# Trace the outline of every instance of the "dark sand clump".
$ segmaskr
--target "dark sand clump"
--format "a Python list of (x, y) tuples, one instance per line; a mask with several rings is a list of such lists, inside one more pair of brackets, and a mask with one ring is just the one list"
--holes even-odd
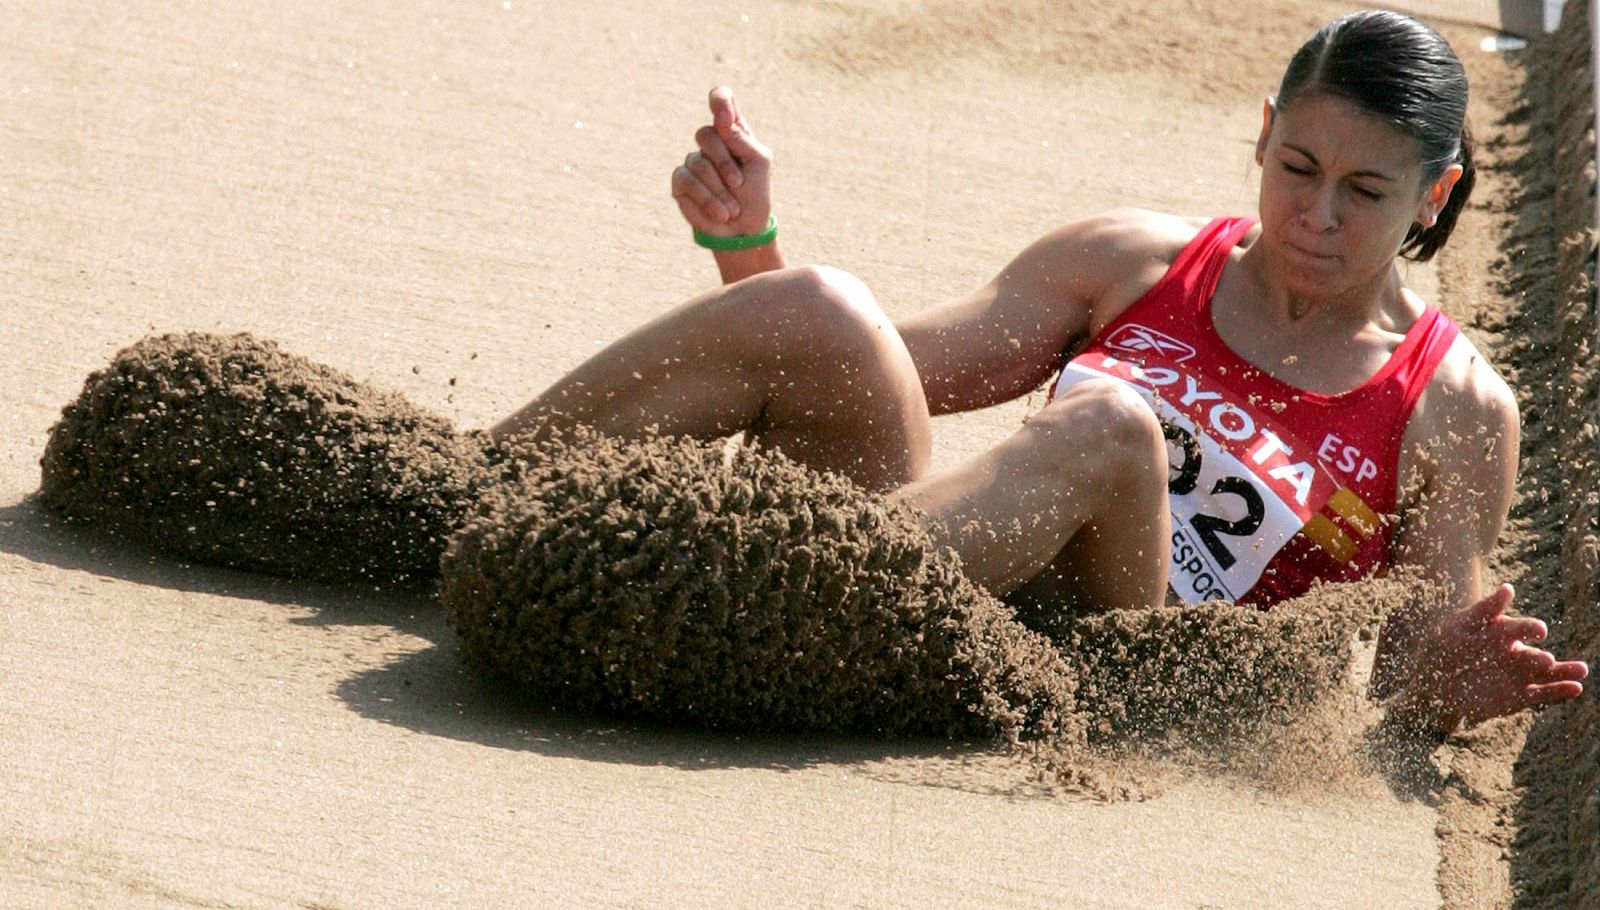
[(1148, 754), (1202, 756), (1211, 765), (1234, 748), (1294, 743), (1305, 776), (1350, 763), (1355, 735), (1313, 754), (1284, 733), (1323, 713), (1324, 704), (1360, 700), (1352, 667), (1355, 644), (1416, 591), (1404, 579), (1326, 587), (1269, 611), (1226, 605), (1117, 611), (1052, 622), (1018, 614), (966, 580), (954, 555), (936, 548), (913, 516), (835, 476), (818, 474), (772, 452), (680, 440), (620, 441), (587, 435), (525, 455), (534, 466), (519, 481), (495, 489), (451, 544), (444, 561), (441, 597), (470, 663), (517, 678), (542, 702), (697, 725), (997, 737), (1021, 744), (1063, 781), (1105, 794), (1149, 792), (1137, 778), (1108, 781), (1104, 763), (1090, 773), (1083, 744), (1153, 746)]
[(627, 443), (583, 433), (569, 444), (551, 443), (531, 455), (527, 475), (487, 494), (481, 511), (453, 538), (444, 560), (441, 597), (467, 658), (475, 664), (516, 677), (542, 700), (578, 708), (720, 727), (857, 730), (953, 736), (1046, 736), (1068, 744), (1078, 738), (1072, 672), (1046, 638), (1019, 625), (1009, 609), (965, 580), (953, 555), (937, 550), (911, 516), (833, 475), (821, 475), (776, 453), (671, 438)]
[(66, 517), (120, 529), (158, 548), (202, 562), (312, 579), (367, 579), (390, 582), (435, 575), (445, 540), (464, 518), (487, 461), (482, 437), (458, 433), (445, 420), (330, 368), (280, 350), (276, 344), (249, 336), (188, 333), (149, 337), (120, 352), (108, 367), (93, 373), (52, 429), (42, 460), (41, 504)]
[(1074, 618), (1051, 630), (1078, 674), (1079, 711), (1085, 716), (1091, 741), (1103, 743), (1137, 742), (1189, 749), (1229, 746), (1305, 718), (1320, 701), (1351, 690), (1357, 640), (1373, 638), (1381, 618), (1402, 607), (1416, 592), (1406, 580), (1379, 580), (1326, 586), (1267, 610), (1221, 603), (1147, 610), (1121, 610)]

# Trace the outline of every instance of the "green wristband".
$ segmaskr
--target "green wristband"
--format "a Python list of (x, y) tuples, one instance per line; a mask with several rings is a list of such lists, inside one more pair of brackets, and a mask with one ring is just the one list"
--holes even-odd
[(693, 229), (693, 238), (695, 243), (704, 248), (716, 251), (736, 251), (752, 249), (772, 243), (777, 235), (777, 225), (775, 214), (769, 216), (767, 227), (761, 233), (729, 236), (720, 236), (707, 234), (697, 229)]

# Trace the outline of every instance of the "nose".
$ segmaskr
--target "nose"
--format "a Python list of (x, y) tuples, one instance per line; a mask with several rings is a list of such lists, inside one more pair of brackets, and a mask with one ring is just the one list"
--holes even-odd
[(1304, 198), (1299, 217), (1305, 228), (1315, 234), (1329, 233), (1337, 229), (1339, 225), (1337, 214), (1335, 209), (1334, 186), (1330, 184), (1320, 184), (1308, 191)]

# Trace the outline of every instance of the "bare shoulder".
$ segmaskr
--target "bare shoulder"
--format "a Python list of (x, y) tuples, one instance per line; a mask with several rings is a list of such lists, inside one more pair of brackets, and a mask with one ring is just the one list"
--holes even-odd
[(1083, 302), (1091, 306), (1093, 327), (1097, 331), (1153, 286), (1208, 220), (1185, 217), (1134, 208), (1117, 208), (1070, 223), (1041, 238), (1018, 260), (1051, 273), (1071, 271), (1070, 278), (1082, 292)]
[(1509, 501), (1514, 482), (1520, 439), (1520, 417), (1515, 393), (1491, 363), (1465, 335), (1458, 335), (1416, 406), (1406, 430), (1402, 461), (1421, 471), (1422, 483), (1433, 488), (1443, 483), (1462, 483), (1492, 497)]
[(1122, 261), (1124, 265), (1139, 262), (1156, 261), (1169, 265), (1207, 222), (1207, 219), (1180, 216), (1131, 207), (1125, 207), (1106, 211), (1066, 226), (1055, 233), (1096, 247), (1100, 253)]
[(1458, 336), (1436, 370), (1418, 405), (1414, 417), (1433, 429), (1453, 432), (1457, 435), (1481, 435), (1516, 429), (1519, 425), (1519, 413), (1515, 394), (1493, 365), (1463, 333)]

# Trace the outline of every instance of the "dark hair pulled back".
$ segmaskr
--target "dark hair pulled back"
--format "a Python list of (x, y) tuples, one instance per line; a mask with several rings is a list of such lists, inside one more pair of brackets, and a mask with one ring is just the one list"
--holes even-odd
[(1285, 71), (1276, 98), (1277, 110), (1285, 110), (1303, 95), (1323, 94), (1341, 98), (1417, 139), (1426, 183), (1432, 183), (1452, 162), (1462, 164), (1463, 173), (1433, 226), (1413, 225), (1398, 254), (1414, 261), (1427, 261), (1444, 245), (1475, 184), (1474, 143), (1465, 120), (1469, 84), (1460, 62), (1446, 40), (1428, 26), (1408, 16), (1384, 10), (1364, 10), (1341, 16), (1322, 28), (1296, 52)]

